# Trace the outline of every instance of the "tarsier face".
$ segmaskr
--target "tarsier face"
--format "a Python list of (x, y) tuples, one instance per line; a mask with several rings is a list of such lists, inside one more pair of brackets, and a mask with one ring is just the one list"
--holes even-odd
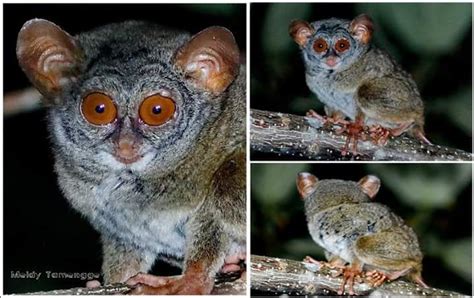
[(200, 32), (190, 39), (188, 34), (162, 29), (151, 24), (132, 22), (110, 25), (73, 37), (49, 21), (36, 19), (26, 23), (18, 35), (17, 54), (21, 66), (35, 86), (45, 97), (45, 102), (50, 104), (50, 124), (56, 149), (72, 161), (82, 163), (84, 167), (106, 168), (116, 170), (129, 170), (133, 172), (152, 172), (156, 175), (175, 167), (185, 158), (185, 154), (196, 141), (203, 127), (220, 113), (221, 105), (221, 95), (235, 79), (239, 70), (239, 52), (231, 32), (221, 27), (211, 27)]
[(310, 24), (304, 21), (298, 20), (291, 23), (289, 28), (290, 34), (303, 50), (304, 58), (309, 61), (311, 66), (329, 70), (336, 70), (350, 66), (355, 60), (365, 49), (370, 41), (372, 33), (372, 22), (369, 17), (365, 15), (361, 15), (350, 21), (338, 19), (331, 19), (319, 21)]

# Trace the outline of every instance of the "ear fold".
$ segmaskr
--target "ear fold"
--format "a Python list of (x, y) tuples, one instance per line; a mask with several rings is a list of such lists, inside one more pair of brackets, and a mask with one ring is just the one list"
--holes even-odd
[(381, 183), (379, 178), (375, 176), (371, 175), (368, 175), (359, 180), (358, 184), (363, 192), (368, 195), (371, 199), (375, 197), (379, 190)]
[(175, 64), (186, 76), (192, 80), (195, 86), (217, 95), (226, 90), (229, 85), (233, 82), (239, 71), (239, 62), (240, 56), (238, 47), (232, 34), (229, 30), (223, 27), (214, 26), (203, 30), (197, 34), (186, 44), (177, 51), (175, 58)]
[(289, 33), (293, 40), (302, 47), (305, 46), (309, 38), (313, 33), (314, 35), (314, 30), (312, 26), (307, 22), (302, 20), (293, 20), (289, 26)]
[(53, 23), (42, 19), (32, 19), (24, 24), (18, 35), (16, 52), (19, 63), (21, 67), (32, 83), (43, 95), (46, 102), (51, 103), (57, 96), (65, 85), (76, 78), (79, 73), (82, 60), (82, 53), (75, 39), (66, 32)]
[(365, 44), (369, 43), (372, 37), (373, 31), (373, 24), (372, 20), (369, 16), (365, 14), (362, 14), (353, 19), (350, 25), (350, 31), (354, 38)]
[(296, 183), (297, 185), (297, 189), (302, 199), (306, 199), (310, 194), (314, 192), (315, 189), (318, 182), (318, 178), (310, 173), (303, 172), (298, 174)]

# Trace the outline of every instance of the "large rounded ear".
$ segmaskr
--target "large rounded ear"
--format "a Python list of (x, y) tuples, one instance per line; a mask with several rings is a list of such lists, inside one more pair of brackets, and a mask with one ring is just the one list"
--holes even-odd
[(379, 178), (375, 176), (371, 175), (368, 175), (359, 180), (358, 184), (363, 192), (368, 195), (371, 199), (375, 197), (379, 190), (381, 183)]
[(312, 26), (307, 22), (302, 20), (293, 20), (289, 26), (289, 33), (293, 40), (302, 47), (305, 46), (309, 38), (313, 33), (314, 35), (314, 30)]
[(372, 20), (369, 16), (365, 14), (361, 14), (352, 20), (350, 26), (350, 31), (354, 38), (361, 42), (365, 44), (369, 43), (372, 37), (373, 31), (373, 24)]
[(306, 199), (310, 194), (314, 192), (315, 189), (318, 182), (318, 178), (310, 173), (303, 172), (298, 174), (296, 183), (297, 185), (297, 189), (302, 199)]
[(188, 42), (178, 50), (175, 56), (175, 64), (185, 75), (189, 79), (191, 79), (194, 85), (199, 88), (217, 95), (226, 90), (229, 85), (233, 82), (239, 71), (239, 62), (240, 56), (238, 47), (232, 34), (227, 28), (215, 26), (203, 30), (197, 34)]
[(76, 78), (80, 71), (81, 64), (83, 59), (83, 54), (76, 40), (66, 32), (53, 23), (42, 19), (32, 19), (24, 24), (18, 35), (16, 51), (18, 60), (21, 67), (31, 82), (42, 94), (46, 103), (59, 103), (58, 96), (64, 86)]

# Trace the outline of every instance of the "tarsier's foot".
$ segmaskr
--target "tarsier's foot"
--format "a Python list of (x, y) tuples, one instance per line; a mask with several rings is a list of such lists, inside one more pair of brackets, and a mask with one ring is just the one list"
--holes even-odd
[(354, 283), (355, 281), (360, 282), (361, 282), (362, 271), (360, 268), (353, 266), (348, 266), (344, 268), (342, 273), (343, 277), (343, 281), (339, 290), (338, 291), (338, 295), (340, 295), (344, 294), (346, 283), (349, 287), (348, 295), (355, 295), (354, 288), (353, 290)]
[(126, 281), (127, 285), (136, 287), (128, 294), (135, 295), (167, 295), (171, 294), (186, 295), (203, 295), (208, 294), (211, 292), (213, 285), (213, 281), (205, 281), (201, 280), (197, 277), (193, 277), (185, 275), (178, 277), (162, 277), (144, 273), (140, 273)]
[(341, 152), (342, 155), (347, 155), (348, 153), (357, 154), (357, 145), (359, 140), (363, 141), (367, 140), (367, 127), (362, 124), (364, 122), (356, 121), (354, 122), (347, 122), (347, 124), (343, 125), (340, 129), (336, 130), (336, 134), (340, 134), (347, 133), (347, 138), (345, 144)]
[(342, 271), (345, 267), (343, 263), (339, 262), (339, 258), (332, 261), (327, 262), (325, 261), (320, 261), (316, 260), (309, 256), (306, 256), (303, 261), (304, 262), (318, 265), (321, 268), (325, 267), (331, 269), (337, 269), (337, 272), (333, 273), (332, 274), (333, 278), (341, 275)]
[(376, 270), (372, 270), (365, 273), (365, 275), (367, 279), (368, 282), (372, 284), (372, 286), (377, 287), (381, 285), (387, 280), (389, 280), (389, 277), (385, 274), (381, 272)]
[(344, 115), (338, 113), (334, 113), (333, 115), (329, 116), (325, 116), (321, 115), (314, 111), (315, 110), (310, 109), (306, 114), (307, 117), (315, 118), (316, 119), (323, 123), (323, 125), (333, 124), (334, 125), (346, 125), (350, 122), (346, 120), (345, 119)]
[(238, 272), (245, 271), (245, 268), (242, 268), (242, 266), (245, 262), (246, 257), (246, 253), (245, 252), (241, 252), (241, 253), (225, 257), (224, 264), (220, 270), (221, 274), (222, 273)]
[(386, 144), (390, 136), (394, 135), (393, 134), (391, 130), (383, 127), (379, 125), (374, 125), (376, 126), (371, 126), (369, 129), (369, 134), (372, 141), (375, 145), (379, 145), (382, 146)]

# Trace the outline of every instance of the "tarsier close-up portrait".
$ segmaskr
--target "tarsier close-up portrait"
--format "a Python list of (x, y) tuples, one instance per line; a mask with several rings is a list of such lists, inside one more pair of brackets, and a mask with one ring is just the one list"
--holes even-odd
[(472, 3), (262, 3), (247, 1), (239, 3), (171, 3), (3, 4), (3, 174), (3, 295), (210, 295), (267, 296), (295, 295), (328, 296), (472, 296), (472, 60)]

